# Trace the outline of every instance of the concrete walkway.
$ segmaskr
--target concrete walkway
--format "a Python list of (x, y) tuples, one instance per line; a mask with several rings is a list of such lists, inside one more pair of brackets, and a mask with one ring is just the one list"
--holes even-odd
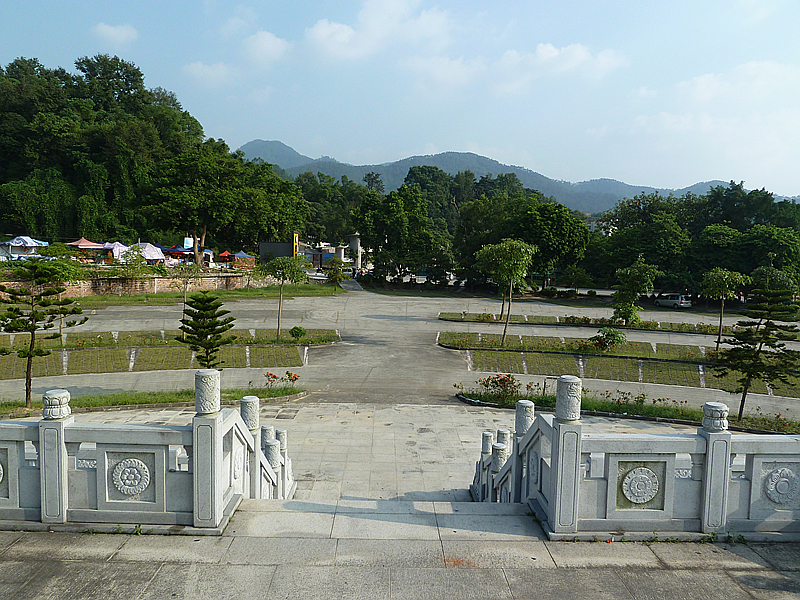
[[(549, 542), (524, 506), (464, 502), (480, 447), (480, 431), (513, 426), (514, 412), (455, 405), (397, 405), (351, 403), (297, 404), (265, 404), (261, 421), (286, 428), (299, 490), (293, 501), (247, 501), (238, 509), (222, 537), (0, 532), (0, 599), (213, 599), (437, 599), (552, 598), (691, 599), (800, 598), (800, 544), (765, 544)], [(193, 409), (166, 409), (154, 411), (115, 411), (76, 415), (79, 422), (188, 424)], [(664, 429), (659, 424), (592, 419), (592, 426)]]

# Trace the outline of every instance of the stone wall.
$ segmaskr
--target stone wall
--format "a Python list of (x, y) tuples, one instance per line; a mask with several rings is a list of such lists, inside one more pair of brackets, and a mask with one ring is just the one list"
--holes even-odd
[[(126, 295), (149, 294), (178, 291), (172, 284), (172, 278), (155, 275), (148, 275), (137, 279), (115, 278), (99, 278), (65, 284), (66, 290), (65, 295), (69, 297), (101, 296), (106, 295)], [(265, 280), (255, 281), (250, 278), (248, 273), (220, 273), (204, 274), (199, 280), (192, 282), (189, 292), (204, 291), (233, 290), (248, 287), (262, 287), (278, 284), (276, 280), (270, 277)], [(17, 287), (19, 282), (0, 282), (8, 287)]]

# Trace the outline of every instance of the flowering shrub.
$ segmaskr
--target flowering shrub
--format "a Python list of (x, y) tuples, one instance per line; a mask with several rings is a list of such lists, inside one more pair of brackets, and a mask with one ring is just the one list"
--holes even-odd
[(486, 393), (494, 394), (503, 402), (508, 402), (519, 395), (521, 384), (512, 374), (506, 374), (501, 373), (483, 378), (477, 380), (476, 383), (481, 386)]
[(296, 383), (300, 376), (297, 374), (290, 371), (286, 371), (284, 376), (280, 377), (274, 373), (268, 371), (264, 375), (267, 381), (265, 386), (269, 388), (274, 388), (283, 386), (288, 387), (292, 386)]

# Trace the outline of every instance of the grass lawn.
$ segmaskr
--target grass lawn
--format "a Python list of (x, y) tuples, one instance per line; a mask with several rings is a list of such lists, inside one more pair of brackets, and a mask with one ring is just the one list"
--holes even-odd
[[(142, 405), (153, 404), (194, 403), (195, 397), (194, 389), (168, 392), (124, 392), (93, 396), (72, 397), (70, 403), (72, 408)], [(264, 402), (268, 402), (270, 398), (279, 398), (298, 393), (304, 390), (295, 386), (284, 385), (273, 387), (254, 387), (246, 389), (230, 389), (221, 391), (221, 398), (223, 402), (234, 402), (247, 395), (256, 395)], [(25, 412), (24, 401), (6, 401), (0, 402), (0, 416), (9, 415), (21, 415)], [(30, 414), (41, 414), (42, 408), (42, 400), (33, 400), (33, 409)]]

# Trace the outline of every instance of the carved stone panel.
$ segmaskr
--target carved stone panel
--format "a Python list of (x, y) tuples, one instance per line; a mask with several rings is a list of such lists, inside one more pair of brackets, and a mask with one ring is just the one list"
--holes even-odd
[(155, 502), (155, 487), (153, 479), (155, 475), (155, 455), (150, 453), (142, 453), (108, 452), (107, 457), (108, 462), (107, 481), (107, 488), (108, 500), (119, 501)]
[(617, 486), (616, 509), (647, 509), (664, 510), (664, 489), (666, 469), (666, 462), (649, 461), (645, 462), (619, 461), (617, 472)]

